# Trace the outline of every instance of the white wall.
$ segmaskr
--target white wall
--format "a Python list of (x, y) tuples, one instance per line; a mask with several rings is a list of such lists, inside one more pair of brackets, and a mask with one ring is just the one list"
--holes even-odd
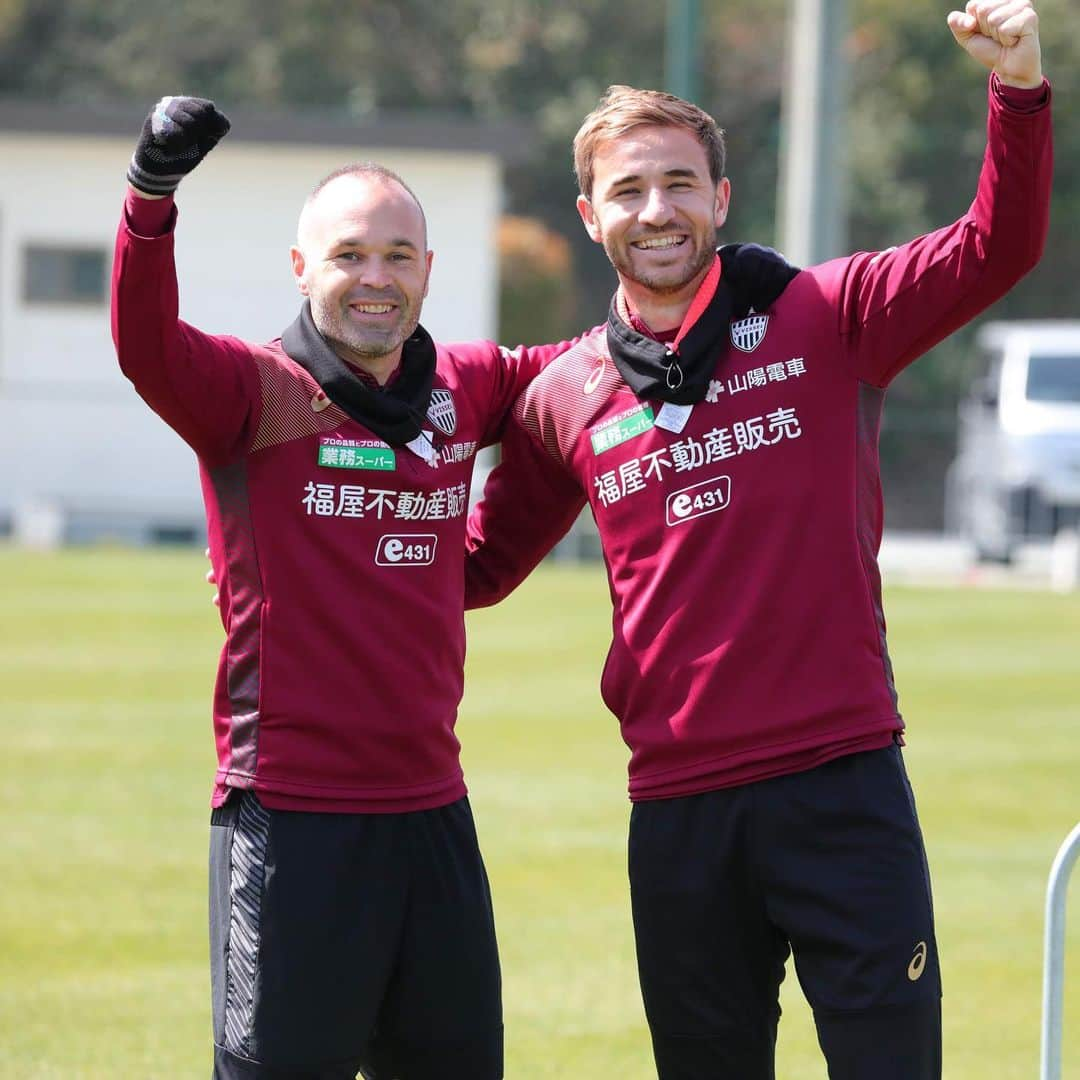
[[(118, 371), (109, 331), (107, 305), (27, 305), (23, 300), (23, 250), (26, 245), (104, 246), (110, 254), (124, 193), (124, 174), (134, 140), (0, 134), (0, 517), (23, 501), (53, 500), (72, 505), (195, 511), (200, 504), (193, 458), (189, 450), (144, 405)], [(319, 178), (343, 163), (363, 159), (379, 161), (403, 175), (424, 203), (436, 258), (422, 322), (437, 339), (450, 341), (495, 336), (497, 271), (494, 241), (500, 194), (500, 163), (490, 154), (384, 150), (377, 147), (285, 147), (225, 140), (183, 185), (178, 196), (177, 260), (183, 318), (207, 330), (269, 341), (294, 319), (299, 303), (287, 257), (301, 203)]]

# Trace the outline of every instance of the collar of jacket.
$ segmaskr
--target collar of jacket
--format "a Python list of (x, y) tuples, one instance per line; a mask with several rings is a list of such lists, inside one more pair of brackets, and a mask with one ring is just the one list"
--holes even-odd
[(436, 348), (430, 335), (419, 325), (403, 346), (401, 367), (397, 378), (387, 386), (376, 389), (368, 385), (341, 359), (315, 327), (310, 308), (310, 301), (306, 301), (298, 317), (281, 335), (283, 351), (314, 377), (329, 399), (356, 421), (393, 446), (404, 446), (419, 436), (428, 410), (436, 366)]
[(624, 380), (640, 400), (663, 400), (678, 405), (693, 405), (703, 400), (716, 367), (719, 352), (727, 348), (730, 322), (746, 316), (750, 310), (763, 311), (772, 305), (799, 271), (774, 250), (753, 244), (731, 244), (719, 248), (718, 257), (721, 270), (711, 297), (707, 296), (715, 275), (709, 272), (692, 303), (675, 343), (665, 344), (635, 330), (620, 311), (620, 292), (612, 297), (607, 324), (607, 341), (612, 360)]

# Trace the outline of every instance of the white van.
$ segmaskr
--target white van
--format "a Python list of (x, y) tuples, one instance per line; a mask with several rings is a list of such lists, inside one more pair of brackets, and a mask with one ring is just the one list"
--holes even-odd
[(1036, 537), (1051, 537), (1061, 529), (1080, 525), (1080, 321), (1046, 321), (991, 322), (980, 329), (976, 339), (983, 358), (981, 372), (959, 409), (958, 452), (947, 477), (946, 526), (971, 538), (978, 558), (1009, 562), (1019, 542)]

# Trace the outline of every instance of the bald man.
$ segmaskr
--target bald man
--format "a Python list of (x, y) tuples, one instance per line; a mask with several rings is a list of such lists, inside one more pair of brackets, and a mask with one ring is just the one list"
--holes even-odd
[(113, 277), (113, 332), (121, 367), (143, 399), (197, 452), (225, 636), (212, 709), (218, 759), (211, 816), (211, 938), (215, 1078), (373, 1078), (380, 1080), (497, 1080), (503, 1076), (500, 976), (489, 890), (466, 795), (454, 726), (464, 678), (463, 560), (467, 498), (476, 450), (498, 440), (511, 404), (542, 365), (569, 344), (510, 352), (490, 343), (437, 346), (418, 322), (432, 264), (422, 208), (400, 177), (377, 165), (351, 165), (322, 180), (304, 205), (290, 260), (304, 306), (280, 338), (264, 345), (205, 333), (180, 320), (173, 248), (175, 187), (228, 130), (228, 122), (208, 100), (163, 98), (148, 117), (128, 171), (129, 190), (118, 234)]

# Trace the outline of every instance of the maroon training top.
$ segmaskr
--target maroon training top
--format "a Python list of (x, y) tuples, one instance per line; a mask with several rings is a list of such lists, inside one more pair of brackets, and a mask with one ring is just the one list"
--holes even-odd
[(499, 439), (508, 410), (529, 380), (568, 343), (509, 352), (489, 342), (438, 346), (433, 402), (424, 430), (438, 451), (430, 462), (406, 448), (392, 448), (331, 403), (310, 374), (282, 351), (280, 340), (264, 345), (204, 333), (179, 320), (172, 231), (175, 216), (172, 198), (156, 201), (129, 196), (118, 234), (113, 275), (113, 332), (121, 367), (143, 398), (198, 453), (211, 550), (226, 634), (213, 702), (218, 763), (213, 805), (221, 805), (230, 788), (252, 788), (268, 807), (319, 811), (376, 812), (416, 810), (448, 804), (466, 793), (453, 726), (462, 692), (464, 651), (463, 564), (468, 491), (477, 449)]
[(802, 770), (843, 754), (887, 744), (902, 727), (887, 649), (877, 556), (883, 528), (877, 440), (886, 385), (900, 370), (1005, 293), (1040, 257), (1047, 229), (1052, 162), (1049, 90), (1021, 91), (991, 84), (987, 148), (974, 204), (958, 222), (896, 248), (834, 261), (799, 272), (770, 310), (732, 323), (705, 400), (687, 410), (636, 399), (611, 362), (604, 330), (595, 331), (549, 366), (522, 395), (504, 441), (504, 456), (471, 519), (466, 604), (490, 604), (514, 588), (588, 501), (599, 529), (614, 605), (613, 638), (600, 689), (631, 750), (629, 793), (634, 800), (686, 795)]

